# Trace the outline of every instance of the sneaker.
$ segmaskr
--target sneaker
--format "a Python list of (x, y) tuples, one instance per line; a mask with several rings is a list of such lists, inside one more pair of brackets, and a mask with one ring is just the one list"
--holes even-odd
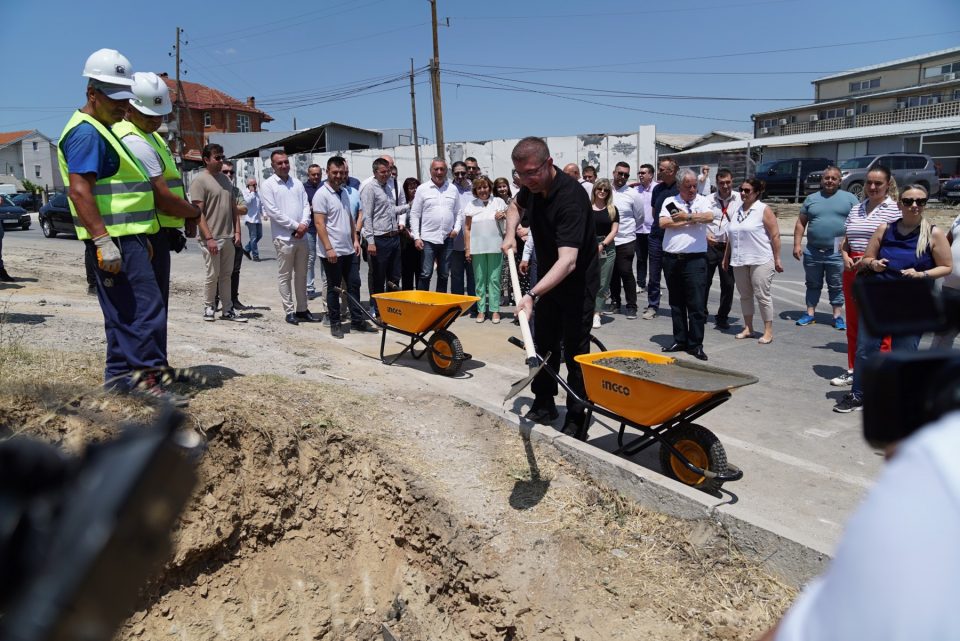
[(203, 316), (203, 320), (211, 322), (215, 321), (215, 312), (214, 308), (207, 306), (205, 309)]
[(849, 371), (839, 376), (831, 379), (830, 384), (832, 386), (841, 387), (845, 386), (852, 385), (853, 377), (853, 373)]
[(638, 311), (636, 308), (632, 308), (628, 307), (626, 311), (626, 318), (629, 320), (637, 319)]
[(601, 318), (599, 314), (594, 314), (592, 328), (595, 329), (601, 328), (602, 323), (601, 322)]
[(240, 323), (246, 323), (247, 319), (239, 316), (236, 311), (231, 309), (230, 311), (225, 313), (221, 314), (220, 319), (222, 320), (235, 322)]
[(619, 302), (611, 302), (606, 306), (606, 311), (610, 313), (619, 313), (621, 306)]
[(190, 400), (186, 397), (164, 390), (158, 381), (158, 377), (154, 374), (147, 374), (127, 393), (131, 396), (137, 397), (150, 402), (161, 403), (168, 403), (176, 407), (186, 407)]
[(851, 393), (846, 395), (834, 406), (833, 411), (839, 413), (848, 413), (863, 410), (863, 404), (862, 400)]
[(796, 326), (807, 326), (816, 323), (814, 316), (806, 313), (804, 313), (796, 322)]
[(657, 315), (657, 310), (652, 307), (647, 307), (643, 313), (642, 318), (646, 320), (650, 320), (654, 319)]
[(351, 322), (350, 326), (352, 331), (362, 332), (369, 333), (374, 333), (378, 331), (368, 320), (362, 320), (358, 322)]
[(835, 329), (843, 331), (847, 330), (846, 329), (845, 319), (841, 316), (842, 317), (835, 317), (833, 321), (833, 325)]
[(336, 339), (344, 339), (344, 333), (341, 324), (338, 322), (331, 325), (331, 336)]

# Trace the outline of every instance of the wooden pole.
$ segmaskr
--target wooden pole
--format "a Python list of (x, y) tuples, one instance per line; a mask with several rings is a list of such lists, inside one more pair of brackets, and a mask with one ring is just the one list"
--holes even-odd
[(416, 170), (418, 183), (422, 180), (421, 164), (417, 123), (415, 95), (414, 82), (414, 66), (413, 57), (410, 60), (410, 87), (412, 114), (412, 127), (414, 141), (415, 151)]
[(433, 51), (433, 57), (431, 61), (431, 73), (433, 96), (437, 158), (445, 159), (441, 98), (440, 83), (439, 56), (438, 33), (436, 0), (430, 0), (432, 17)]

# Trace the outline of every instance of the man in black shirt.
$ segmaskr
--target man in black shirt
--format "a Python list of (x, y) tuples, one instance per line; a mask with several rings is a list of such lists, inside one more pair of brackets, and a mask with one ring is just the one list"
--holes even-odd
[(656, 317), (660, 301), (660, 285), (662, 269), (662, 246), (664, 231), (659, 225), (659, 213), (667, 198), (678, 195), (679, 189), (675, 179), (679, 167), (677, 162), (672, 159), (661, 159), (658, 164), (658, 173), (657, 177), (660, 182), (654, 186), (651, 197), (653, 219), (651, 231), (648, 237), (649, 278), (647, 286), (648, 305), (643, 314), (643, 318), (648, 320)]
[[(522, 310), (533, 320), (537, 351), (542, 356), (550, 354), (548, 363), (554, 371), (559, 371), (561, 350), (567, 367), (569, 385), (582, 398), (585, 394), (582, 372), (574, 356), (589, 352), (589, 338), (596, 295), (599, 287), (599, 265), (594, 226), (589, 198), (579, 182), (555, 168), (547, 146), (541, 138), (529, 137), (518, 142), (512, 153), (512, 160), (522, 187), (508, 209), (504, 252), (516, 248), (515, 234), (522, 208), (527, 214), (537, 253), (539, 280), (518, 303), (518, 311)], [(557, 393), (557, 381), (542, 370), (533, 381), (534, 403), (526, 418), (539, 423), (548, 423), (559, 416), (554, 399)], [(584, 407), (568, 397), (564, 429), (577, 433), (585, 420)], [(532, 316), (536, 304), (537, 315)]]

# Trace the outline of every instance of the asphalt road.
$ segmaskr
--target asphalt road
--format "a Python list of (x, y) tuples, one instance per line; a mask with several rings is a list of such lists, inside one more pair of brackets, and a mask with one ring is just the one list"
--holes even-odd
[[(845, 521), (881, 468), (882, 457), (862, 442), (860, 413), (840, 415), (830, 409), (847, 388), (830, 387), (829, 380), (845, 370), (846, 335), (832, 327), (824, 290), (815, 326), (799, 327), (793, 322), (804, 310), (804, 282), (802, 266), (791, 256), (792, 237), (783, 237), (783, 272), (775, 277), (773, 291), (776, 318), (774, 343), (762, 346), (754, 340), (734, 340), (739, 328), (739, 301), (735, 294), (730, 330), (721, 332), (708, 325), (704, 347), (711, 365), (754, 374), (760, 383), (736, 390), (730, 401), (697, 420), (720, 436), (729, 460), (744, 470), (744, 479), (724, 486), (723, 497), (713, 501), (734, 514), (817, 549), (832, 552)], [(480, 325), (462, 317), (452, 328), (475, 359), (465, 365), (462, 376), (452, 379), (433, 375), (422, 361), (401, 362), (399, 371), (420, 377), (433, 390), (483, 400), (491, 406), (498, 407), (512, 382), (526, 375), (522, 352), (506, 343), (506, 338), (520, 331), (508, 322)], [(611, 349), (636, 349), (657, 352), (672, 341), (666, 290), (659, 315), (655, 320), (630, 320), (614, 314), (595, 334)], [(273, 308), (261, 322), (282, 323), (276, 284), (276, 266), (267, 229), (259, 263), (245, 262), (241, 280), (241, 299), (248, 304), (268, 304)], [(82, 265), (82, 245), (68, 238), (44, 239), (36, 223), (28, 231), (8, 230), (4, 245), (6, 251), (62, 254), (71, 272)], [(196, 280), (202, 271), (199, 252), (193, 244), (185, 253), (174, 256), (174, 279)], [(589, 434), (591, 444), (609, 450), (616, 449), (615, 425), (594, 424)], [(350, 337), (339, 343), (377, 357), (380, 337)], [(659, 471), (655, 447), (634, 457), (637, 464)], [(528, 392), (506, 410), (521, 412), (530, 399)], [(720, 287), (714, 283), (708, 309), (715, 311)], [(197, 315), (202, 314), (202, 303), (198, 302)]]

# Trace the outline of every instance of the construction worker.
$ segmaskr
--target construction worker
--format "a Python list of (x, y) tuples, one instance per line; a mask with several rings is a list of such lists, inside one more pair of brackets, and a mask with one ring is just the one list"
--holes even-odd
[[(197, 219), (201, 210), (185, 199), (182, 176), (163, 138), (156, 132), (163, 121), (163, 117), (172, 111), (169, 89), (159, 76), (151, 72), (134, 72), (132, 91), (136, 97), (129, 101), (125, 119), (113, 125), (112, 129), (142, 164), (150, 180), (156, 205), (160, 230), (148, 238), (153, 248), (152, 264), (165, 306), (168, 308), (171, 262), (170, 251), (182, 251), (187, 242), (181, 230), (186, 220), (190, 226), (188, 235), (195, 236)], [(162, 342), (164, 354), (168, 353), (165, 327)]]
[(61, 173), (69, 188), (69, 204), (78, 238), (95, 247), (97, 260), (95, 274), (98, 299), (104, 316), (106, 339), (105, 387), (120, 392), (143, 391), (151, 397), (179, 400), (161, 389), (156, 373), (166, 366), (163, 341), (166, 324), (166, 308), (151, 262), (152, 247), (148, 237), (159, 230), (152, 186), (142, 164), (109, 128), (123, 118), (130, 100), (134, 98), (132, 70), (129, 60), (114, 49), (101, 49), (89, 55), (82, 74), (88, 79), (85, 105), (73, 114), (62, 132), (58, 145), (58, 160)]

